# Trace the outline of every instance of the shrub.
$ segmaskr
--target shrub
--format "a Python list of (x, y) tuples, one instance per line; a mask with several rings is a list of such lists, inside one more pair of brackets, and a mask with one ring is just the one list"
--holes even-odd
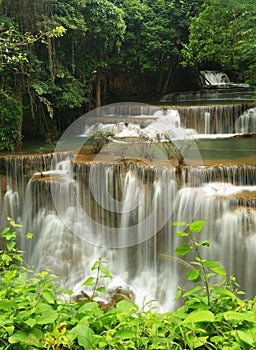
[[(225, 350), (232, 349), (256, 349), (256, 315), (255, 300), (241, 300), (238, 296), (240, 292), (234, 278), (229, 278), (218, 262), (201, 259), (200, 247), (210, 245), (210, 241), (201, 241), (197, 238), (206, 222), (202, 220), (189, 224), (183, 223), (177, 223), (173, 225), (185, 227), (182, 231), (178, 230), (177, 235), (183, 237), (186, 241), (176, 248), (176, 253), (183, 256), (195, 252), (196, 259), (189, 263), (191, 267), (187, 274), (189, 280), (197, 284), (190, 290), (178, 289), (177, 298), (182, 298), (184, 303), (177, 311), (160, 314), (142, 309), (125, 297), (107, 310), (94, 300), (95, 296), (103, 291), (99, 285), (99, 279), (112, 277), (101, 258), (92, 266), (92, 270), (96, 272), (96, 278), (88, 277), (83, 284), (93, 286), (92, 296), (82, 298), (79, 302), (71, 301), (72, 292), (59, 289), (53, 282), (57, 277), (46, 270), (39, 273), (34, 273), (24, 264), (21, 251), (16, 248), (16, 229), (20, 225), (16, 225), (9, 217), (9, 226), (2, 231), (1, 237), (5, 242), (5, 248), (0, 251), (0, 350), (14, 349), (19, 350), (51, 349), (60, 350), (80, 349), (131, 350), (150, 350), (221, 349)], [(27, 239), (31, 238), (33, 234), (27, 233)]]

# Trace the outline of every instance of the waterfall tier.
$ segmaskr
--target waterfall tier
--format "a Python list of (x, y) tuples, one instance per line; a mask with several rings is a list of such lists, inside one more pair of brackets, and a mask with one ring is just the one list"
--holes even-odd
[[(25, 250), (27, 261), (38, 271), (44, 268), (49, 268), (56, 274), (61, 276), (60, 283), (66, 288), (82, 289), (80, 282), (91, 274), (90, 266), (101, 256), (110, 263), (109, 267), (114, 277), (112, 285), (116, 283), (130, 286), (135, 290), (137, 302), (141, 305), (148, 300), (157, 299), (156, 305), (159, 311), (174, 309), (173, 299), (177, 284), (182, 282), (179, 276), (184, 276), (183, 265), (172, 255), (179, 242), (171, 225), (173, 221), (190, 221), (194, 219), (206, 219), (207, 223), (203, 236), (211, 241), (211, 249), (204, 252), (205, 257), (214, 260), (220, 260), (222, 266), (237, 276), (239, 282), (249, 295), (253, 297), (256, 284), (251, 265), (256, 258), (256, 166), (184, 167), (180, 173), (174, 168), (145, 167), (133, 164), (74, 163), (63, 155), (59, 155), (53, 176), (45, 170), (53, 158), (49, 155), (36, 157), (10, 157), (5, 159), (7, 189), (2, 199), (2, 213), (12, 215), (15, 220), (22, 223), (23, 227), (21, 234), (25, 236), (20, 242), (21, 248)], [(26, 241), (25, 232), (34, 232), (32, 240)], [(87, 214), (82, 218), (78, 216), (85, 215), (80, 211), (79, 206)], [(125, 234), (133, 232), (132, 240)], [(173, 257), (165, 260), (164, 255)], [(97, 231), (105, 227), (107, 231)], [(103, 242), (105, 236), (109, 242)]]
[(255, 119), (255, 113), (251, 103), (238, 103), (236, 104), (217, 104), (202, 106), (181, 106), (149, 107), (130, 109), (125, 105), (124, 107), (119, 106), (110, 108), (106, 111), (104, 110), (105, 115), (98, 116), (96, 115), (89, 115), (86, 119), (85, 135), (101, 130), (114, 132), (117, 136), (126, 137), (124, 136), (137, 137), (140, 133), (144, 133), (149, 129), (150, 125), (160, 118), (168, 117), (169, 126), (173, 125), (182, 126), (187, 129), (187, 134), (192, 130), (192, 134), (209, 135), (216, 135), (242, 133), (254, 133), (256, 128)]

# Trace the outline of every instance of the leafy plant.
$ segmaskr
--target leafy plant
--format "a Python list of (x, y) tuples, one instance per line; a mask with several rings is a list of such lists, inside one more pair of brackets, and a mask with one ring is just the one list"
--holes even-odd
[(176, 235), (180, 237), (184, 237), (186, 241), (180, 244), (175, 251), (175, 253), (184, 257), (190, 253), (195, 253), (195, 259), (189, 263), (191, 268), (187, 273), (188, 280), (196, 284), (196, 286), (190, 290), (185, 291), (181, 288), (177, 293), (177, 298), (182, 297), (184, 305), (175, 313), (183, 319), (177, 329), (180, 336), (180, 340), (184, 341), (185, 348), (194, 349), (200, 348), (207, 349), (256, 349), (256, 340), (255, 315), (249, 303), (239, 298), (240, 295), (245, 293), (239, 290), (236, 280), (233, 276), (228, 277), (227, 273), (220, 265), (218, 261), (209, 261), (202, 258), (201, 251), (202, 247), (210, 247), (210, 240), (200, 240), (196, 237), (202, 232), (206, 222), (201, 220), (188, 224), (184, 222), (177, 222), (172, 225), (177, 226), (183, 226), (184, 230), (178, 230)]
[(19, 124), (21, 116), (21, 107), (17, 99), (8, 94), (4, 91), (0, 89), (0, 151), (6, 150), (13, 151), (17, 145), (21, 144), (21, 135), (18, 129)]
[[(94, 299), (101, 291), (101, 279), (111, 278), (111, 274), (106, 267), (106, 262), (100, 257), (91, 268), (96, 272), (96, 276), (87, 278), (83, 285), (93, 287), (92, 297), (83, 299), (78, 303), (71, 300), (72, 292), (59, 289), (54, 283), (57, 277), (46, 270), (36, 274), (26, 266), (23, 260), (23, 252), (16, 247), (16, 231), (19, 225), (9, 218), (9, 226), (1, 231), (1, 242), (3, 247), (0, 252), (0, 350), (34, 350), (38, 349), (57, 350), (86, 350), (90, 349), (115, 350), (179, 350), (194, 349), (251, 350), (256, 349), (256, 299), (250, 300), (242, 300), (238, 297), (240, 292), (234, 278), (228, 277), (226, 271), (220, 267), (218, 262), (202, 259), (201, 249), (210, 245), (209, 241), (199, 240), (198, 236), (205, 225), (205, 220), (200, 220), (189, 224), (183, 223), (173, 223), (177, 226), (183, 226), (184, 230), (178, 230), (177, 235), (185, 240), (176, 250), (177, 255), (185, 256), (193, 253), (196, 258), (189, 263), (190, 269), (187, 274), (188, 280), (196, 284), (191, 290), (180, 289), (177, 293), (177, 297), (181, 297), (184, 304), (175, 311), (159, 314), (151, 310), (145, 311), (129, 300), (122, 300), (107, 310), (103, 310), (99, 304)], [(27, 233), (27, 239), (31, 238), (33, 234)]]
[(94, 153), (98, 153), (102, 148), (102, 147), (108, 143), (113, 139), (114, 135), (114, 133), (109, 131), (103, 132), (105, 131), (97, 131), (92, 135), (91, 139), (93, 150)]

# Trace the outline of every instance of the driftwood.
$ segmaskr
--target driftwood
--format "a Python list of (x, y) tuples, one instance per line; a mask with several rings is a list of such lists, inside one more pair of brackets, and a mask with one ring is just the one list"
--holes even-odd
[(116, 306), (119, 301), (124, 300), (129, 300), (133, 302), (135, 301), (135, 294), (131, 289), (127, 290), (121, 287), (116, 287), (113, 291), (109, 291), (110, 300), (109, 302), (97, 301), (95, 300), (85, 292), (81, 290), (79, 294), (75, 296), (75, 302), (80, 303), (82, 303), (88, 301), (92, 302), (96, 302), (103, 311), (105, 313), (111, 308)]

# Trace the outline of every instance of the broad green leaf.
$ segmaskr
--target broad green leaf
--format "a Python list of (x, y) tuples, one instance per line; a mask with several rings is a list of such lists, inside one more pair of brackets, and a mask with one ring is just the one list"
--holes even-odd
[(30, 318), (24, 322), (31, 328), (33, 328), (35, 326), (36, 322), (36, 321), (37, 320)]
[(208, 261), (204, 261), (204, 265), (207, 267), (218, 267), (219, 265), (219, 261), (210, 261), (206, 260)]
[(112, 276), (107, 268), (100, 268), (101, 273), (105, 276), (104, 277), (108, 278), (112, 278)]
[(35, 314), (35, 318), (38, 324), (42, 324), (41, 325), (53, 323), (57, 318), (58, 316), (58, 312), (52, 308), (49, 304), (45, 304), (41, 303), (42, 304), (39, 304)]
[(55, 296), (53, 291), (49, 289), (45, 290), (44, 290), (41, 292), (46, 301), (50, 304), (54, 304), (55, 302)]
[(240, 312), (232, 311), (228, 311), (224, 313), (224, 317), (226, 321), (243, 321), (254, 322), (255, 320), (253, 316), (253, 314)]
[(97, 292), (102, 293), (106, 292), (106, 288), (104, 287), (100, 287), (96, 289)]
[[(10, 336), (9, 339), (8, 339), (11, 344), (19, 343), (22, 345), (26, 344), (27, 345), (33, 346), (33, 348), (44, 348), (44, 345), (40, 340), (44, 338), (44, 334), (39, 330), (35, 328), (32, 329), (19, 331)], [(24, 348), (24, 346), (23, 346), (19, 348)]]
[(82, 305), (79, 309), (79, 313), (81, 313), (91, 315), (97, 315), (102, 314), (103, 311), (102, 310), (99, 306), (97, 302), (89, 302), (91, 303), (86, 303), (82, 304)]
[(6, 244), (8, 251), (12, 251), (16, 244), (16, 242), (12, 241), (7, 242), (7, 246)]
[(135, 337), (136, 336), (135, 332), (127, 329), (128, 330), (118, 330), (115, 335), (117, 337), (123, 339), (130, 339)]
[(226, 276), (226, 272), (223, 268), (219, 267), (212, 267), (211, 270), (217, 274), (221, 276)]
[(15, 302), (16, 301), (7, 300), (4, 300), (0, 301), (0, 310), (4, 310), (3, 314), (5, 314), (5, 312), (12, 311), (10, 310), (16, 309), (17, 305)]
[(241, 340), (245, 343), (251, 346), (254, 345), (255, 345), (255, 338), (252, 333), (250, 329), (245, 331), (242, 330), (238, 330), (236, 331), (240, 340)]
[(91, 268), (92, 272), (93, 271), (99, 268), (99, 261), (96, 261)]
[(82, 285), (87, 286), (93, 286), (95, 284), (95, 280), (94, 277), (88, 277), (83, 283)]
[(4, 228), (1, 232), (1, 234), (3, 237), (7, 234), (6, 233), (10, 232), (10, 227), (8, 227)]
[(213, 322), (215, 321), (215, 317), (213, 313), (211, 311), (207, 310), (198, 310), (200, 311), (195, 311), (190, 314), (184, 319), (183, 323), (185, 324), (189, 323), (206, 322)]
[(239, 300), (235, 294), (231, 291), (224, 287), (219, 287), (221, 288), (216, 288), (215, 287), (214, 292), (220, 294), (220, 295), (224, 295), (228, 296), (232, 299), (236, 299)]
[(189, 246), (188, 243), (184, 243), (180, 245), (176, 248), (175, 253), (175, 254), (184, 256), (185, 255), (192, 251), (192, 247)]
[(12, 259), (8, 254), (4, 253), (1, 255), (1, 258), (3, 263), (8, 265), (12, 260)]
[(118, 302), (116, 307), (119, 312), (129, 312), (134, 310), (134, 311), (138, 308), (137, 305), (136, 305), (129, 301), (124, 300), (120, 300), (122, 301)]
[(73, 342), (76, 338), (77, 340), (79, 345), (83, 347), (83, 349), (91, 349), (96, 340), (93, 330), (89, 327), (89, 323), (88, 322), (87, 317), (83, 317), (75, 327), (70, 330), (68, 337)]
[(199, 269), (194, 269), (192, 270), (186, 272), (186, 273), (188, 277), (188, 280), (193, 282), (197, 282), (201, 280), (201, 276), (200, 271)]
[(189, 225), (190, 230), (193, 232), (201, 232), (206, 222), (206, 220), (199, 220), (194, 222), (193, 222), (190, 224)]

